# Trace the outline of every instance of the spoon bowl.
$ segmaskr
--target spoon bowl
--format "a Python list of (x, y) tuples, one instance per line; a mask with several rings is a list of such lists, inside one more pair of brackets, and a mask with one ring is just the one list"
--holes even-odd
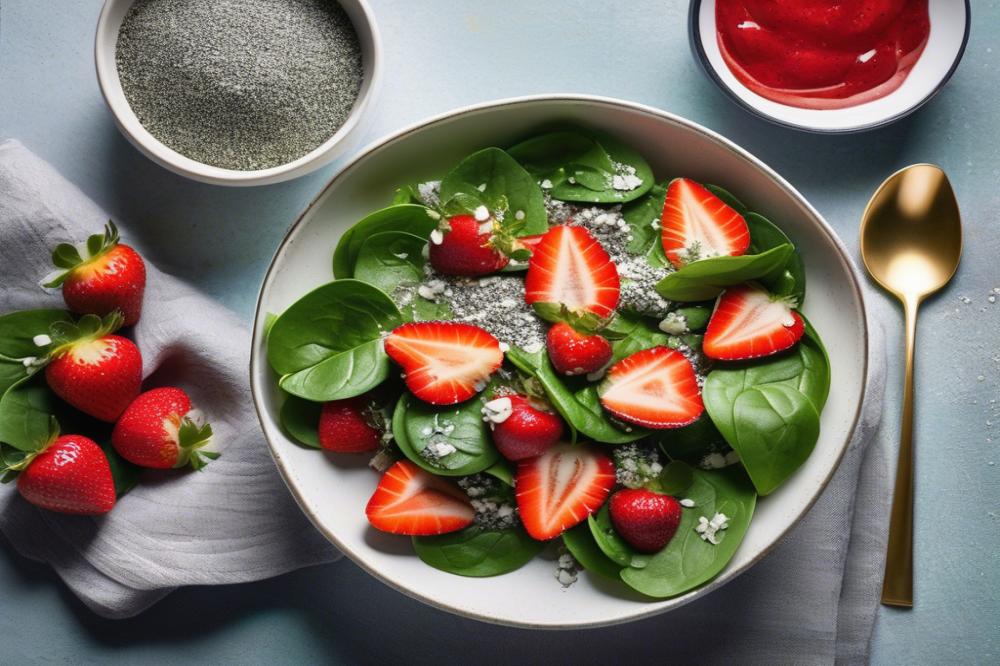
[(927, 164), (916, 164), (895, 173), (880, 186), (866, 208), (861, 225), (861, 248), (863, 261), (870, 275), (884, 288), (903, 302), (905, 317), (906, 353), (899, 455), (892, 509), (881, 603), (892, 606), (913, 607), (913, 417), (914, 365), (917, 313), (921, 301), (948, 283), (957, 270), (962, 250), (962, 234), (959, 207), (948, 178), (939, 167)]
[(917, 164), (906, 168), (889, 177), (874, 194), (864, 214), (861, 229), (862, 256), (867, 270), (882, 287), (902, 300), (915, 297), (919, 300), (940, 289), (949, 282), (957, 269), (962, 251), (962, 235), (958, 203), (946, 174), (937, 165)]

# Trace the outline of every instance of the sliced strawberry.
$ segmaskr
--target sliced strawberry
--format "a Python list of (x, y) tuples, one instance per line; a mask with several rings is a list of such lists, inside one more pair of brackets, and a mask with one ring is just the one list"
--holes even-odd
[(750, 243), (749, 229), (743, 217), (736, 211), (701, 185), (691, 180), (682, 178), (673, 180), (668, 187), (661, 219), (662, 243), (667, 257), (678, 268), (696, 260), (716, 256), (737, 256), (745, 253)]
[(370, 523), (379, 530), (396, 534), (413, 535), (435, 535), (460, 530), (473, 523), (474, 511), (466, 494), (456, 485), (421, 469), (411, 462), (404, 460), (396, 463), (386, 471), (366, 507), (366, 514)]
[(555, 226), (546, 233), (534, 248), (525, 279), (526, 301), (530, 305), (537, 302), (556, 303), (564, 305), (572, 311), (589, 311), (601, 317), (610, 316), (619, 302), (620, 282), (617, 269), (605, 250), (587, 230), (581, 227)]
[(703, 343), (703, 351), (708, 357), (720, 360), (741, 360), (767, 356), (792, 347), (804, 335), (804, 323), (800, 315), (794, 311), (787, 298), (774, 296), (758, 285), (749, 283), (727, 289), (720, 297), (707, 327)]
[(591, 446), (581, 445), (559, 444), (538, 457), (522, 460), (519, 464), (515, 479), (516, 498), (520, 517), (529, 535), (538, 540), (550, 540), (583, 521), (604, 503), (615, 483), (614, 463), (609, 458)]
[(610, 367), (599, 389), (600, 399), (605, 409), (626, 422), (654, 429), (676, 428), (691, 424), (699, 418), (704, 408), (694, 369), (689, 361), (679, 352), (666, 347), (658, 346), (635, 353)]
[(405, 384), (417, 398), (434, 405), (449, 405), (465, 401), (484, 389), (491, 375), (504, 361), (498, 340), (483, 329), (466, 323), (450, 322), (422, 322), (406, 324), (394, 330), (385, 340), (385, 349), (389, 356), (405, 370)]

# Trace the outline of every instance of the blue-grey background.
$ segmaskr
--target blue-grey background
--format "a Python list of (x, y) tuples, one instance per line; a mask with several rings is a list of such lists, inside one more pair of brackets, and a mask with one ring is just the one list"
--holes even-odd
[[(685, 0), (554, 0), (371, 0), (385, 43), (385, 86), (368, 131), (369, 140), (426, 116), (473, 102), (531, 93), (572, 92), (605, 94), (654, 105), (693, 119), (739, 142), (782, 173), (812, 201), (856, 252), (858, 219), (873, 188), (889, 173), (911, 162), (934, 161), (948, 170), (960, 198), (966, 226), (966, 253), (955, 283), (925, 306), (921, 321), (918, 390), (917, 602), (913, 611), (880, 609), (872, 654), (874, 663), (1000, 663), (1000, 294), (990, 303), (991, 290), (1000, 286), (1000, 236), (997, 232), (1000, 171), (1000, 43), (1000, 8), (994, 0), (975, 0), (973, 32), (963, 64), (942, 94), (917, 114), (889, 128), (855, 137), (814, 136), (775, 128), (735, 108), (698, 70), (687, 47)], [(394, 662), (460, 655), (481, 661), (563, 662), (670, 661), (648, 637), (669, 628), (655, 619), (620, 627), (569, 634), (523, 632), (482, 625), (434, 611), (382, 586), (347, 561), (251, 585), (180, 590), (137, 619), (115, 622), (98, 619), (67, 593), (47, 567), (24, 560), (0, 541), (0, 664), (39, 661), (82, 663), (115, 657), (129, 661), (263, 663), (322, 661)], [(0, 0), (0, 138), (15, 137), (46, 158), (116, 218), (124, 219), (157, 265), (190, 281), (249, 319), (259, 282), (275, 246), (296, 215), (337, 168), (337, 164), (295, 182), (256, 189), (227, 189), (188, 182), (148, 162), (118, 134), (98, 92), (91, 49), (100, 0)], [(889, 324), (890, 388), (885, 417), (894, 433), (901, 376), (898, 321)]]

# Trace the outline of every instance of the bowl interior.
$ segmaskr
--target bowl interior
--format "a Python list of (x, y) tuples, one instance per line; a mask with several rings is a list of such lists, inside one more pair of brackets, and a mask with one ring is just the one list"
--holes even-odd
[(931, 32), (927, 46), (908, 77), (897, 90), (878, 100), (845, 109), (829, 110), (802, 109), (781, 104), (765, 98), (746, 88), (731, 72), (722, 57), (717, 40), (715, 14), (716, 0), (695, 0), (692, 7), (691, 27), (695, 50), (712, 77), (737, 102), (753, 111), (779, 123), (807, 130), (826, 132), (849, 132), (884, 124), (905, 116), (930, 99), (947, 81), (961, 57), (967, 40), (969, 16), (968, 5), (961, 0), (929, 0)]
[(131, 108), (122, 89), (116, 63), (116, 48), (119, 29), (125, 16), (136, 0), (106, 0), (99, 19), (95, 43), (95, 61), (100, 88), (120, 130), (140, 151), (159, 164), (179, 174), (204, 182), (226, 185), (258, 185), (279, 182), (303, 175), (328, 163), (348, 149), (357, 146), (351, 142), (364, 112), (377, 92), (380, 81), (381, 60), (379, 35), (373, 16), (365, 0), (338, 0), (352, 22), (362, 51), (363, 82), (350, 114), (341, 127), (326, 141), (305, 155), (286, 164), (262, 170), (242, 171), (211, 166), (191, 159), (167, 146), (145, 129)]
[[(615, 623), (676, 607), (725, 583), (761, 557), (807, 510), (831, 476), (852, 433), (864, 391), (867, 343), (864, 307), (855, 272), (840, 243), (819, 215), (786, 183), (753, 158), (725, 140), (693, 124), (649, 108), (604, 99), (576, 98), (528, 98), (478, 107), (439, 118), (400, 133), (369, 150), (337, 176), (292, 229), (275, 256), (260, 293), (254, 331), (251, 374), (255, 403), (274, 456), (293, 494), (320, 530), (362, 567), (403, 592), (450, 611), (493, 622), (532, 627), (574, 627)], [(761, 501), (745, 540), (727, 569), (716, 580), (680, 598), (653, 602), (614, 589), (585, 575), (565, 593), (554, 579), (555, 562), (538, 558), (514, 574), (482, 579), (463, 578), (433, 570), (413, 555), (408, 539), (380, 534), (368, 526), (363, 509), (378, 479), (366, 466), (367, 458), (330, 457), (297, 446), (280, 430), (275, 377), (267, 366), (262, 331), (266, 313), (279, 313), (309, 290), (332, 279), (331, 253), (342, 233), (365, 214), (388, 204), (395, 186), (439, 177), (465, 155), (484, 146), (508, 145), (546, 123), (570, 122), (605, 130), (641, 149), (660, 178), (683, 175), (724, 185), (757, 210), (766, 213), (788, 233), (805, 256), (809, 289), (805, 311), (829, 347), (836, 387), (823, 414), (821, 439), (806, 465), (775, 494)]]

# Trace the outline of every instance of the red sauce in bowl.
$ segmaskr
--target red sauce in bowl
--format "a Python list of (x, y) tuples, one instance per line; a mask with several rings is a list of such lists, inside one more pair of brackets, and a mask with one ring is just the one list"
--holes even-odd
[(782, 104), (809, 109), (838, 109), (873, 101), (891, 93), (901, 85), (924, 50), (930, 34), (928, 0), (716, 0), (717, 38), (723, 59), (739, 81), (755, 93)]

